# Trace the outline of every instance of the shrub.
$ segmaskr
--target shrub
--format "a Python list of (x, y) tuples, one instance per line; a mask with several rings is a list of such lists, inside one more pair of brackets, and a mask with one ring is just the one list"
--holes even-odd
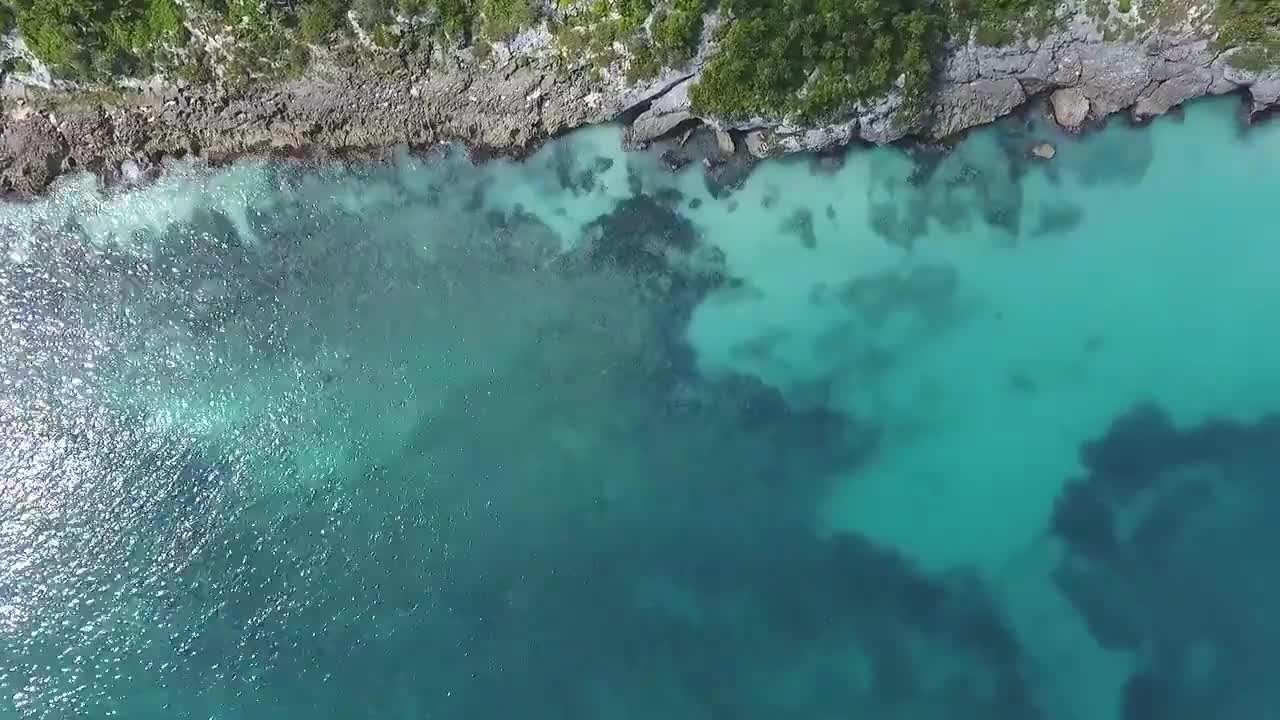
[(1244, 48), (1231, 56), (1230, 64), (1243, 69), (1260, 71), (1280, 66), (1280, 0), (1219, 0), (1215, 16), (1218, 27), (1218, 41), (1221, 46)]
[(482, 6), (483, 26), (485, 36), (490, 39), (506, 39), (532, 24), (538, 15), (531, 0), (483, 0)]
[(651, 26), (654, 53), (657, 59), (665, 65), (678, 65), (688, 61), (696, 51), (703, 29), (703, 13), (706, 8), (705, 0), (676, 0), (669, 10), (660, 10), (655, 17)]
[(1013, 38), (1012, 33), (1003, 25), (992, 22), (979, 22), (975, 31), (974, 38), (979, 44), (990, 47), (997, 47), (1008, 44)]
[(464, 0), (436, 0), (437, 16), (437, 27), (445, 36), (459, 42), (469, 42), (472, 35), (474, 23), (474, 13)]
[(296, 78), (300, 76), (304, 73), (310, 62), (311, 56), (310, 50), (306, 46), (299, 44), (294, 44), (289, 48), (284, 71), (286, 77)]
[(352, 7), (355, 12), (360, 26), (367, 31), (371, 31), (392, 21), (391, 0), (354, 0)]
[(310, 0), (298, 10), (298, 27), (301, 35), (307, 42), (319, 43), (332, 35), (342, 27), (346, 21), (345, 16), (349, 5), (343, 0)]
[(34, 54), (60, 75), (82, 78), (102, 77), (115, 73), (149, 69), (153, 57), (166, 45), (178, 45), (187, 39), (181, 10), (174, 0), (11, 0), (7, 9)]
[(214, 79), (207, 55), (202, 49), (193, 48), (191, 52), (187, 53), (178, 64), (175, 69), (175, 75), (193, 84), (200, 85), (208, 83)]
[[(631, 33), (639, 30), (645, 21), (653, 11), (654, 6), (652, 0), (615, 0), (614, 4), (620, 16), (619, 29), (622, 33)], [(615, 8), (608, 8), (610, 3), (606, 3), (607, 12)]]
[(919, 98), (927, 89), (932, 67), (930, 60), (940, 42), (944, 25), (935, 5), (924, 0), (729, 0), (728, 7), (736, 18), (720, 40), (720, 48), (692, 92), (692, 101), (701, 109), (721, 116), (742, 117), (760, 114), (792, 113), (810, 120), (832, 115), (854, 101), (887, 92), (901, 76), (905, 95)]
[(1057, 20), (1058, 0), (946, 0), (945, 12), (953, 33), (965, 37), (972, 31), (976, 33), (976, 39), (984, 45), (997, 46), (1007, 44), (1019, 37), (1031, 35), (1043, 35)]
[(651, 45), (644, 41), (638, 41), (629, 48), (631, 57), (627, 72), (627, 79), (631, 82), (639, 82), (653, 78), (660, 72), (662, 64), (658, 60)]
[(392, 49), (398, 46), (399, 37), (391, 31), (390, 27), (384, 24), (375, 28), (370, 35), (370, 39), (376, 47), (384, 49)]
[(188, 32), (183, 22), (183, 15), (175, 0), (150, 0), (144, 16), (145, 32), (137, 39), (145, 41), (153, 41), (159, 39), (176, 39), (187, 40)]

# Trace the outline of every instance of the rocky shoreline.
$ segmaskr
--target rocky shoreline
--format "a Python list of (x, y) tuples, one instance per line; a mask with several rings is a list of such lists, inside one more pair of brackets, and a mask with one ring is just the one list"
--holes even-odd
[(1247, 97), (1249, 118), (1280, 105), (1280, 70), (1248, 71), (1231, 63), (1238, 49), (1219, 49), (1190, 24), (1154, 29), (1128, 41), (1109, 40), (1097, 23), (1081, 10), (1046, 38), (997, 48), (971, 43), (950, 48), (928, 107), (909, 111), (895, 94), (853, 108), (842, 121), (813, 127), (765, 117), (733, 122), (698, 116), (688, 97), (711, 51), (706, 44), (686, 69), (664, 71), (657, 79), (639, 86), (583, 68), (564, 68), (545, 49), (552, 40), (544, 30), (529, 31), (481, 63), (466, 51), (404, 59), (395, 68), (347, 67), (319, 61), (304, 77), (241, 94), (157, 80), (109, 94), (11, 75), (4, 77), (0, 140), (0, 194), (11, 200), (39, 196), (62, 174), (89, 170), (110, 183), (137, 179), (160, 170), (166, 158), (199, 157), (215, 163), (249, 155), (274, 153), (318, 158), (380, 155), (396, 145), (418, 148), (454, 141), (467, 145), (476, 157), (525, 155), (547, 140), (581, 126), (619, 121), (626, 125), (625, 143), (638, 148), (702, 123), (716, 130), (718, 151), (758, 157), (829, 150), (855, 142), (883, 144), (907, 139), (942, 140), (1015, 112), (1037, 97), (1048, 97), (1057, 122), (1072, 131), (1121, 112), (1145, 120), (1198, 97), (1239, 92)]

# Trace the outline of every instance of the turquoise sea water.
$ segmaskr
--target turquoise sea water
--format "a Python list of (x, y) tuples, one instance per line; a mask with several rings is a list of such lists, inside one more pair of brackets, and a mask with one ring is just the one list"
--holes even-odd
[[(82, 178), (37, 205), (0, 207), (0, 718), (742, 720), (1262, 720), (1280, 708), (1277, 550), (1280, 506), (1280, 250), (1270, 211), (1280, 193), (1280, 125), (1241, 129), (1233, 102), (1219, 100), (1139, 130), (1118, 124), (1075, 141), (1021, 118), (977, 132), (948, 155), (884, 148), (763, 164), (739, 190), (709, 186), (698, 169), (672, 176), (647, 155), (621, 153), (615, 129), (592, 129), (555, 142), (524, 164), (469, 165), (457, 151), (372, 165), (309, 168), (254, 161), (215, 171), (183, 166), (146, 188), (104, 194)], [(1047, 138), (1059, 147), (1053, 162), (1031, 162), (1027, 148)]]

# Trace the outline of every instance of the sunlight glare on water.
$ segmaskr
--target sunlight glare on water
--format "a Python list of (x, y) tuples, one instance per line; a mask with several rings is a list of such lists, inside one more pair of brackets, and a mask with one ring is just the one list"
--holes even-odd
[[(183, 164), (149, 186), (104, 193), (90, 178), (71, 179), (40, 203), (0, 207), (0, 718), (486, 718), (1012, 720), (1259, 720), (1273, 706), (1280, 584), (1269, 562), (1280, 500), (1280, 338), (1268, 328), (1280, 307), (1279, 254), (1265, 209), (1280, 190), (1280, 127), (1240, 128), (1229, 101), (1201, 103), (1145, 129), (1114, 125), (1075, 140), (1035, 120), (1011, 119), (975, 133), (948, 154), (891, 147), (762, 163), (738, 189), (715, 186), (697, 169), (670, 175), (651, 155), (622, 153), (615, 128), (599, 128), (554, 141), (527, 162), (470, 165), (457, 150), (375, 164), (300, 166), (253, 160), (218, 170)], [(1053, 162), (1032, 161), (1027, 148), (1047, 138), (1059, 149)]]

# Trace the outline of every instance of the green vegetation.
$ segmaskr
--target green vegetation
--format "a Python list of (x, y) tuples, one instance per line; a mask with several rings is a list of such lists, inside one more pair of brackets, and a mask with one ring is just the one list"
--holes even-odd
[(459, 42), (465, 43), (470, 41), (473, 32), (474, 14), (466, 0), (439, 0), (436, 4), (438, 13), (437, 21), (440, 32), (447, 38)]
[(272, 4), (261, 3), (257, 0), (228, 0), (225, 23), (234, 37), (235, 49), (225, 67), (226, 72), (225, 79), (234, 87), (242, 87), (260, 79), (277, 78), (288, 74), (286, 70), (291, 61), (294, 43), (286, 30), (286, 16)]
[[(471, 44), (478, 38), (491, 41), (508, 38), (536, 21), (538, 13), (533, 0), (351, 0), (350, 5), (360, 24), (377, 46), (386, 49), (396, 48), (405, 36), (396, 25), (397, 16), (408, 18), (419, 17), (434, 13), (435, 29), (447, 39), (459, 44)], [(312, 0), (313, 3), (346, 4), (341, 0)]]
[(814, 119), (835, 113), (852, 101), (876, 95), (890, 89), (901, 78), (903, 92), (910, 98), (921, 98), (928, 85), (932, 69), (931, 60), (945, 31), (939, 12), (926, 0), (729, 0), (726, 5), (736, 18), (720, 39), (721, 48), (692, 92), (693, 102), (703, 110), (735, 118), (780, 111)]
[(568, 65), (584, 61), (597, 72), (623, 58), (618, 48), (624, 48), (628, 57), (627, 76), (631, 81), (640, 81), (654, 76), (665, 66), (679, 66), (689, 61), (698, 47), (703, 31), (703, 14), (712, 8), (713, 0), (670, 0), (655, 6), (651, 0), (594, 0), (569, 11), (563, 22), (553, 25), (562, 58)]
[(703, 32), (703, 14), (709, 9), (707, 0), (675, 0), (670, 7), (660, 8), (655, 15), (651, 26), (652, 46), (655, 57), (662, 65), (675, 66), (688, 61), (696, 50)]
[(346, 25), (346, 14), (349, 8), (346, 0), (313, 0), (301, 6), (298, 12), (298, 29), (303, 39), (310, 43), (320, 43), (331, 37)]
[(392, 0), (354, 0), (351, 4), (356, 16), (357, 21), (364, 30), (371, 30), (390, 22), (393, 16), (393, 5)]
[(530, 0), (482, 0), (481, 7), (482, 25), (485, 38), (491, 40), (506, 39), (514, 35), (522, 29), (533, 24), (537, 17), (537, 10)]
[[(301, 73), (310, 59), (306, 45), (342, 50), (352, 44), (347, 18), (351, 12), (373, 47), (385, 53), (409, 51), (429, 32), (453, 44), (477, 47), (477, 57), (487, 56), (490, 43), (507, 38), (538, 21), (537, 0), (185, 0), (196, 23), (232, 40), (210, 56), (197, 46), (180, 52), (187, 33), (177, 0), (0, 0), (0, 8), (7, 8), (38, 57), (66, 76), (93, 79), (145, 72), (157, 66), (194, 82), (208, 82), (216, 76), (234, 86)], [(702, 109), (725, 115), (792, 113), (810, 118), (831, 114), (853, 102), (898, 87), (910, 99), (924, 96), (941, 42), (950, 34), (976, 34), (980, 41), (997, 44), (1047, 23), (1057, 0), (720, 0), (729, 21), (719, 38), (719, 50), (693, 94)], [(690, 61), (703, 34), (703, 17), (716, 0), (588, 0), (564, 5), (552, 25), (564, 62), (604, 68), (628, 55), (628, 74), (635, 80)]]
[(9, 73), (26, 73), (32, 70), (30, 63), (25, 59), (21, 57), (10, 57), (0, 64), (0, 76)]
[(645, 54), (645, 64), (657, 69), (657, 64), (644, 31), (644, 23), (654, 9), (651, 0), (591, 0), (586, 4), (568, 9), (564, 21), (553, 24), (552, 31), (556, 38), (561, 58), (567, 65), (585, 61), (597, 71), (620, 59), (619, 45)]
[(33, 53), (60, 75), (82, 79), (98, 79), (120, 74), (146, 74), (172, 49), (181, 46), (187, 39), (182, 12), (173, 0), (0, 0), (4, 15), (16, 24)]
[(399, 43), (399, 37), (391, 30), (389, 25), (385, 24), (380, 24), (373, 28), (369, 36), (371, 41), (375, 47), (385, 50), (395, 49)]
[(1215, 15), (1219, 33), (1218, 42), (1223, 47), (1239, 47), (1243, 49), (1230, 56), (1230, 63), (1242, 69), (1260, 71), (1280, 65), (1280, 0), (1219, 0)]
[(1023, 37), (1046, 34), (1057, 22), (1058, 0), (725, 0), (724, 5), (735, 17), (720, 39), (720, 48), (692, 95), (695, 103), (704, 110), (728, 116), (787, 113), (811, 120), (831, 115), (859, 100), (872, 98), (897, 87), (910, 105), (922, 99), (928, 90), (943, 41), (950, 36), (998, 46)]
[(627, 69), (627, 77), (630, 82), (638, 82), (655, 77), (662, 70), (662, 63), (658, 60), (652, 45), (643, 38), (636, 38), (629, 46), (631, 57), (630, 63)]
[[(538, 20), (537, 0), (0, 0), (0, 32), (18, 27), (32, 52), (60, 77), (104, 83), (121, 76), (144, 76), (158, 70), (198, 83), (220, 80), (234, 87), (300, 74), (311, 61), (311, 46), (337, 53), (374, 51), (373, 55), (414, 51), (434, 35), (457, 45), (469, 45), (507, 38)], [(189, 42), (187, 25), (230, 40), (215, 47)], [(363, 51), (355, 40), (347, 17), (352, 14), (370, 42)]]
[[(855, 103), (895, 91), (911, 106), (926, 98), (947, 38), (999, 46), (1048, 32), (1058, 21), (1059, 0), (562, 0), (550, 22), (564, 64), (590, 66), (592, 74), (618, 67), (625, 57), (628, 77), (637, 81), (690, 61), (704, 34), (703, 16), (717, 5), (726, 21), (718, 32), (717, 50), (691, 94), (698, 110), (728, 117), (788, 114), (811, 121), (831, 116)], [(0, 32), (17, 27), (33, 53), (59, 76), (92, 81), (163, 71), (195, 83), (223, 82), (235, 86), (299, 75), (317, 51), (348, 62), (394, 63), (432, 41), (474, 48), (474, 57), (487, 58), (495, 44), (540, 21), (540, 0), (0, 0)], [(1212, 20), (1222, 47), (1241, 47), (1230, 60), (1240, 68), (1261, 69), (1280, 65), (1280, 0), (1086, 0), (1086, 10), (1101, 22), (1107, 38), (1132, 40), (1154, 27), (1186, 23), (1191, 6), (1216, 2)], [(231, 40), (216, 46), (189, 42), (188, 27)], [(366, 42), (357, 41), (348, 17), (355, 19)]]
[(945, 10), (953, 33), (964, 36), (971, 32), (979, 43), (990, 46), (1004, 45), (1028, 36), (1043, 36), (1057, 23), (1058, 0), (950, 0)]

